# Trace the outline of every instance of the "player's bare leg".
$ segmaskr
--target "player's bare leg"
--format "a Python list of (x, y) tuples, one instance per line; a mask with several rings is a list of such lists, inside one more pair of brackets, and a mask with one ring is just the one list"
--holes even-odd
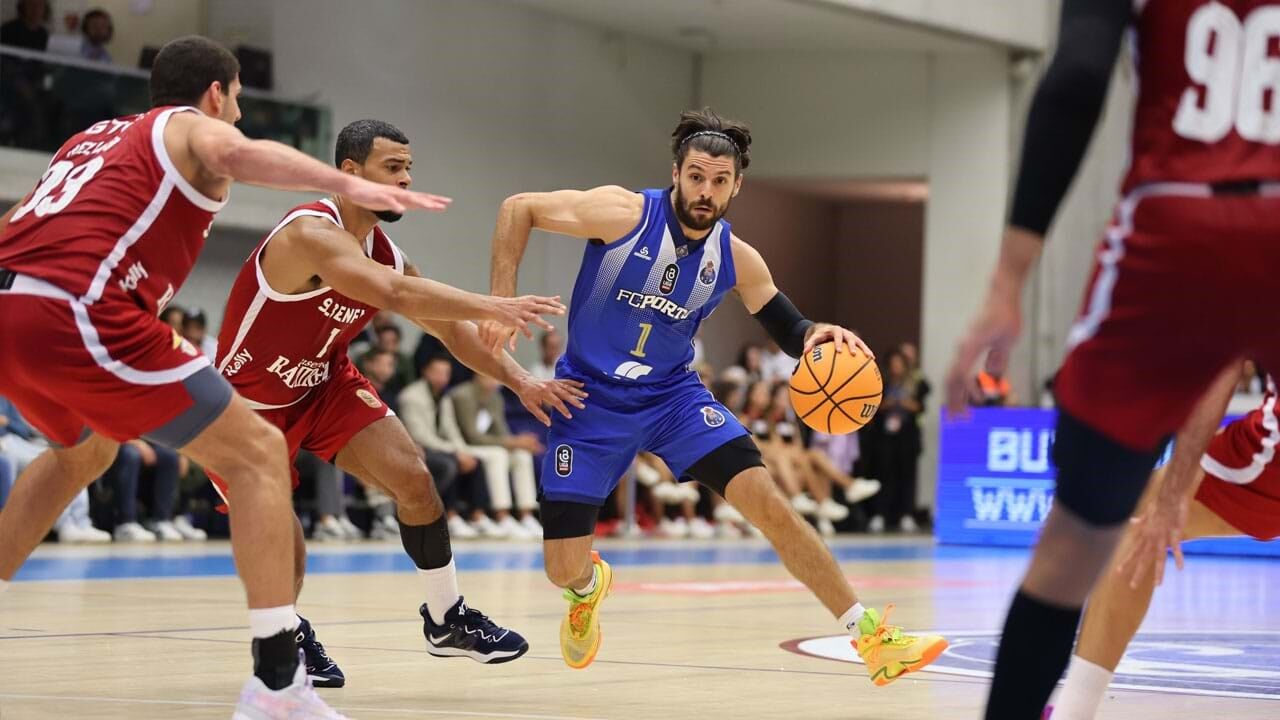
[(560, 639), (562, 658), (573, 669), (584, 669), (593, 662), (599, 649), (602, 636), (599, 624), (599, 607), (610, 592), (613, 577), (611, 567), (592, 550), (593, 534), (577, 537), (544, 540), (544, 563), (547, 576), (555, 585), (564, 589), (564, 597), (569, 603), (568, 611), (561, 624)]
[(95, 433), (73, 447), (48, 449), (38, 457), (20, 474), (4, 507), (0, 512), (0, 580), (10, 580), (51, 529), (54, 523), (73, 498), (106, 470), (114, 460), (119, 444), (110, 439)]
[(508, 662), (526, 653), (529, 645), (519, 634), (496, 625), (481, 613), (465, 604), (459, 592), (444, 507), (422, 454), (398, 418), (390, 416), (370, 424), (354, 436), (335, 458), (335, 465), (380, 489), (395, 500), (402, 544), (426, 584), (425, 603), (420, 607), (429, 654), (445, 657), (468, 657), (478, 662), (489, 664)]
[[(1053, 720), (1092, 720), (1115, 670), (1147, 614), (1155, 588), (1155, 573), (1145, 573), (1137, 587), (1133, 587), (1130, 577), (1116, 573), (1116, 563), (1124, 556), (1135, 534), (1131, 531), (1125, 533), (1116, 556), (1092, 592), (1084, 617), (1076, 650), (1068, 670), (1066, 682), (1056, 701), (1053, 716)], [(1210, 537), (1241, 536), (1240, 532), (1200, 502), (1191, 499), (1187, 523), (1184, 532), (1184, 541)], [(1163, 475), (1161, 469), (1155, 475), (1139, 507), (1138, 516), (1156, 490)]]
[(855, 644), (877, 685), (887, 684), (904, 673), (919, 669), (931, 662), (946, 648), (946, 641), (939, 637), (913, 637), (902, 634), (899, 628), (888, 626), (875, 610), (862, 608), (852, 587), (829, 550), (808, 522), (799, 516), (781, 495), (769, 474), (763, 467), (754, 467), (741, 472), (730, 481), (725, 492), (726, 499), (750, 522), (763, 532), (790, 573), (807, 587), (855, 639)]

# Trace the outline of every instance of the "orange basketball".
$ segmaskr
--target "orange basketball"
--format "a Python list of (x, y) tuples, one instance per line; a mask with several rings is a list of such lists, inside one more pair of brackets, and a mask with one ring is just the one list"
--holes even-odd
[(845, 434), (856, 431), (869, 422), (879, 407), (883, 389), (882, 378), (876, 362), (862, 351), (849, 352), (845, 350), (836, 353), (834, 343), (827, 342), (817, 346), (803, 357), (794, 372), (790, 382), (790, 396), (797, 415), (804, 423), (815, 430), (830, 434)]

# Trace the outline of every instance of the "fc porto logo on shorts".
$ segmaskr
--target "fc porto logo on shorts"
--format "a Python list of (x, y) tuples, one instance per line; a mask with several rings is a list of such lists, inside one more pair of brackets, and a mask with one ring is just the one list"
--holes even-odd
[(555, 451), (555, 469), (558, 476), (563, 477), (567, 477), (572, 473), (573, 459), (573, 451), (572, 447), (566, 444), (560, 444)]
[(715, 283), (717, 274), (715, 265), (713, 261), (708, 260), (701, 270), (699, 276), (699, 281), (705, 285), (712, 285)]
[(377, 408), (382, 406), (382, 402), (366, 389), (357, 389), (355, 395), (371, 408)]
[(714, 428), (721, 427), (725, 422), (725, 416), (715, 408), (710, 406), (703, 406), (701, 410), (705, 424), (709, 427)]
[(664, 270), (659, 288), (662, 295), (669, 295), (675, 288), (679, 275), (679, 268), (677, 264), (671, 263)]

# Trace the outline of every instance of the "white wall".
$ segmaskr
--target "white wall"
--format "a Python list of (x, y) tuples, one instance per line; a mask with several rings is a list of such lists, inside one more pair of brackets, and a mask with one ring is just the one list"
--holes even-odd
[(1056, 0), (820, 0), (828, 4), (862, 10), (937, 29), (982, 38), (1020, 48), (1034, 50), (1042, 49), (1045, 44), (1045, 18), (1056, 9)]

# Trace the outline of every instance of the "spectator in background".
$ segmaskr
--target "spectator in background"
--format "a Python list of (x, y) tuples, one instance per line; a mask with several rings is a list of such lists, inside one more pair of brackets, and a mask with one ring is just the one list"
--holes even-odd
[(994, 373), (983, 370), (978, 373), (971, 384), (969, 401), (970, 405), (978, 407), (1003, 407), (1012, 405), (1016, 403), (1016, 399), (1009, 381), (1002, 373)]
[(390, 354), (394, 362), (394, 381), (390, 384), (397, 392), (415, 380), (414, 366), (411, 359), (401, 351), (402, 334), (399, 326), (391, 322), (376, 329), (375, 337), (374, 350), (380, 350)]
[[(537, 507), (537, 488), (533, 465), (533, 455), (544, 452), (545, 448), (538, 437), (529, 433), (516, 435), (511, 433), (506, 421), (499, 383), (493, 378), (478, 374), (472, 380), (455, 386), (446, 396), (442, 405), (442, 426), (455, 442), (463, 443), (468, 452), (477, 456), (486, 468), (490, 499), (499, 528), (511, 539), (542, 538), (542, 528), (532, 513)], [(512, 490), (514, 485), (514, 505), (516, 516), (512, 514), (513, 503)]]
[(874, 513), (868, 528), (872, 532), (883, 532), (887, 526), (898, 527), (904, 532), (915, 532), (919, 530), (914, 518), (918, 461), (921, 445), (918, 417), (921, 407), (916, 398), (906, 358), (900, 350), (894, 349), (886, 360), (884, 376), (884, 393), (880, 408), (873, 422), (876, 426), (873, 436), (879, 445), (876, 455), (881, 491), (874, 502)]
[(159, 314), (160, 319), (181, 335), (183, 332), (183, 325), (186, 312), (180, 307), (176, 305), (170, 304), (163, 309)]
[[(434, 476), (449, 517), (448, 522), (451, 538), (470, 539), (482, 534), (488, 537), (501, 537), (501, 531), (485, 513), (489, 505), (484, 470), (476, 456), (462, 449), (461, 445), (444, 437), (440, 430), (439, 406), (444, 394), (449, 387), (452, 370), (452, 358), (437, 354), (421, 366), (421, 378), (405, 388), (399, 396), (400, 418), (413, 439), (426, 450), (426, 461)], [(452, 467), (457, 479), (452, 488), (441, 488), (441, 475), (437, 475), (433, 461)], [(471, 523), (463, 519), (458, 510), (469, 510)]]
[[(204, 540), (204, 533), (191, 527), (184, 517), (180, 525), (174, 522), (178, 491), (179, 455), (172, 449), (143, 440), (134, 440), (121, 444), (115, 461), (104, 477), (109, 478), (114, 491), (115, 521), (114, 539), (119, 542), (153, 542), (158, 539), (163, 541)], [(151, 472), (154, 488), (151, 509), (155, 531), (149, 531), (138, 522), (137, 509), (139, 484), (144, 470)]]
[(564, 343), (563, 338), (558, 331), (546, 331), (541, 335), (539, 346), (540, 352), (539, 359), (530, 367), (530, 372), (535, 378), (547, 380), (554, 379), (556, 365), (564, 351)]
[(760, 377), (768, 382), (788, 381), (796, 368), (797, 361), (783, 352), (776, 342), (770, 340), (765, 351), (761, 354), (760, 367)]
[[(25, 468), (47, 449), (47, 444), (25, 420), (14, 405), (6, 398), (0, 396), (0, 459), (12, 473), (8, 485), (0, 489), (0, 506), (4, 497)], [(95, 543), (110, 542), (111, 535), (93, 527), (89, 514), (90, 507), (88, 489), (82, 489), (72, 500), (53, 526), (60, 542), (75, 543)]]
[(216, 337), (207, 331), (207, 318), (205, 312), (196, 306), (187, 310), (183, 317), (182, 336), (194, 346), (211, 361), (216, 361), (217, 343)]
[(374, 348), (363, 356), (359, 364), (359, 369), (372, 384), (379, 396), (388, 407), (391, 412), (398, 414), (398, 398), (401, 388), (397, 373), (395, 357), (393, 353), (381, 348)]
[(430, 333), (422, 333), (413, 355), (413, 363), (415, 368), (424, 368), (433, 358), (443, 357), (451, 363), (451, 371), (449, 375), (449, 387), (471, 379), (476, 373), (452, 356), (449, 351), (440, 340)]
[(345, 476), (340, 469), (305, 450), (300, 450), (294, 463), (300, 478), (313, 480), (315, 495), (314, 516), (311, 539), (319, 542), (357, 540), (362, 538), (362, 532), (349, 518), (346, 511)]
[(112, 58), (105, 46), (111, 42), (114, 34), (114, 28), (111, 16), (103, 9), (95, 8), (85, 14), (80, 23), (80, 31), (83, 38), (80, 53), (81, 57), (92, 62), (112, 63)]
[(899, 349), (905, 360), (908, 370), (908, 382), (914, 388), (913, 393), (920, 406), (920, 414), (927, 412), (927, 399), (932, 390), (931, 384), (927, 381), (919, 364), (918, 350), (915, 344), (911, 342), (904, 342), (899, 345)]
[(1238, 395), (1261, 396), (1265, 389), (1264, 377), (1253, 360), (1245, 359), (1242, 364), (1240, 377), (1235, 388), (1234, 393)]
[(752, 343), (746, 343), (741, 347), (735, 368), (740, 368), (745, 378), (745, 384), (750, 385), (762, 379), (762, 351), (759, 345)]
[(0, 44), (42, 52), (48, 48), (49, 34), (48, 24), (52, 15), (51, 10), (46, 0), (19, 0), (17, 4), (18, 17), (0, 26)]

